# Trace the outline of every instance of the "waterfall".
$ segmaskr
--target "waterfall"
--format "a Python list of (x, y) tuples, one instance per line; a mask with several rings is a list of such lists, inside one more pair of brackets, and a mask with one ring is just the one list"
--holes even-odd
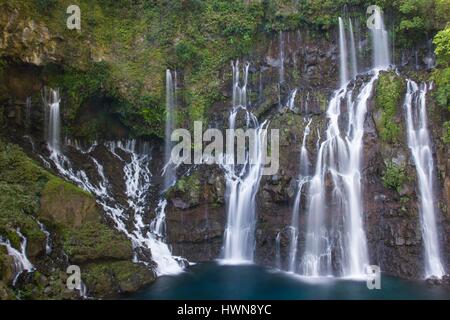
[(347, 45), (344, 26), (343, 21), (341, 17), (339, 17), (339, 41), (340, 63), (340, 87), (344, 87), (348, 81), (348, 69), (347, 62), (348, 58), (347, 49)]
[(14, 266), (15, 276), (13, 280), (13, 285), (15, 285), (20, 274), (26, 271), (30, 272), (34, 270), (34, 266), (29, 260), (26, 254), (27, 240), (21, 233), (19, 228), (15, 231), (21, 240), (20, 251), (13, 247), (8, 239), (3, 240), (0, 236), (0, 245), (6, 246), (8, 254), (13, 258), (14, 262)]
[[(373, 31), (373, 46), (374, 64), (370, 80), (361, 87), (355, 99), (353, 89), (349, 87), (348, 79), (347, 46), (343, 19), (339, 19), (340, 69), (341, 87), (335, 91), (329, 104), (327, 112), (328, 124), (326, 131), (326, 138), (320, 145), (315, 166), (315, 172), (309, 184), (309, 193), (307, 219), (307, 228), (304, 251), (301, 263), (301, 272), (308, 276), (322, 276), (339, 275), (349, 277), (365, 277), (365, 268), (369, 262), (366, 236), (364, 231), (363, 216), (361, 176), (361, 169), (364, 129), (364, 122), (366, 117), (368, 101), (372, 94), (373, 88), (379, 76), (380, 70), (390, 67), (389, 56), (388, 35), (385, 29), (382, 17), (380, 12), (376, 12), (376, 27)], [(350, 43), (352, 70), (353, 75), (357, 70), (357, 65), (352, 22), (350, 20)], [(346, 114), (341, 114), (341, 106), (346, 103)], [(342, 125), (347, 122), (346, 128)]]
[(46, 254), (49, 255), (52, 251), (51, 244), (50, 233), (43, 224), (39, 221), (37, 221), (37, 222), (39, 226), (41, 231), (45, 234), (46, 238), (46, 242), (45, 244), (46, 250)]
[(165, 135), (164, 160), (165, 164), (164, 173), (164, 191), (171, 187), (175, 180), (175, 169), (171, 160), (171, 152), (172, 148), (171, 135), (174, 129), (174, 113), (176, 106), (176, 72), (174, 72), (174, 76), (172, 76), (172, 72), (168, 68), (166, 71), (166, 112)]
[(372, 33), (373, 62), (374, 68), (384, 69), (389, 67), (390, 63), (390, 55), (388, 33), (385, 28), (382, 12), (378, 10), (375, 10), (375, 26), (371, 29)]
[(297, 256), (298, 246), (299, 224), (299, 214), (301, 198), (303, 188), (309, 181), (309, 161), (308, 152), (306, 148), (306, 140), (310, 133), (310, 127), (312, 119), (307, 120), (307, 124), (304, 131), (302, 144), (300, 154), (300, 172), (298, 180), (297, 192), (294, 203), (291, 222), (290, 231), (289, 258), (289, 266), (288, 270), (295, 273), (297, 270)]
[(47, 133), (47, 140), (49, 148), (54, 151), (59, 151), (60, 145), (60, 134), (61, 136), (60, 129), (61, 131), (60, 124), (60, 101), (59, 90), (49, 89), (45, 91), (45, 99), (46, 105), (49, 110), (48, 116)]
[(358, 65), (356, 53), (355, 38), (354, 33), (352, 20), (349, 17), (349, 22), (350, 42), (350, 54), (352, 70), (352, 79), (355, 79), (358, 73)]
[(289, 110), (294, 110), (295, 106), (295, 101), (298, 89), (297, 91), (297, 89), (293, 89), (290, 94), (288, 99), (287, 106)]
[[(157, 264), (155, 272), (159, 275), (164, 274), (172, 274), (180, 272), (184, 263), (183, 259), (172, 256), (169, 248), (161, 235), (155, 233), (155, 229), (143, 222), (148, 210), (149, 192), (152, 187), (152, 175), (149, 168), (151, 158), (151, 151), (148, 143), (141, 143), (140, 147), (134, 139), (128, 141), (106, 142), (102, 145), (95, 144), (86, 150), (81, 148), (75, 143), (74, 148), (90, 162), (96, 170), (97, 180), (92, 179), (83, 169), (76, 169), (69, 158), (60, 152), (52, 152), (50, 159), (56, 169), (61, 175), (75, 183), (80, 187), (94, 195), (106, 214), (114, 223), (117, 229), (131, 239), (134, 250), (134, 261), (147, 263), (147, 259), (141, 259), (140, 254), (150, 249), (153, 261)], [(97, 147), (103, 147), (122, 164), (125, 189), (123, 191), (126, 197), (126, 204), (119, 203), (112, 189), (111, 184), (106, 175), (103, 167), (93, 154)], [(159, 216), (162, 214), (157, 213), (157, 220)]]
[[(304, 275), (313, 276), (334, 275), (333, 259), (337, 259), (339, 266), (338, 274), (345, 276), (362, 276), (366, 273), (364, 269), (368, 262), (367, 243), (363, 223), (363, 215), (361, 187), (361, 156), (363, 144), (364, 124), (368, 101), (372, 93), (373, 87), (379, 75), (379, 71), (375, 70), (372, 75), (370, 81), (363, 86), (354, 101), (352, 100), (353, 92), (344, 87), (335, 92), (329, 104), (327, 115), (329, 122), (326, 132), (326, 139), (320, 144), (314, 175), (311, 180), (309, 190), (309, 203), (305, 251), (302, 260), (302, 271)], [(347, 130), (342, 132), (339, 122), (341, 115), (341, 106), (343, 102), (347, 102), (348, 116), (348, 123)], [(326, 196), (329, 182), (332, 182), (331, 201), (338, 206), (333, 208), (331, 227)]]
[(280, 232), (278, 232), (275, 239), (275, 258), (276, 268), (280, 270), (282, 269), (281, 262), (281, 238)]
[[(236, 118), (240, 110), (245, 112), (246, 118), (247, 126), (255, 128), (253, 140), (255, 142), (253, 146), (249, 146), (254, 150), (247, 150), (245, 165), (235, 165), (235, 154), (227, 154), (223, 167), (225, 172), (226, 184), (227, 224), (225, 232), (223, 252), (223, 257), (226, 262), (235, 263), (252, 262), (254, 257), (256, 214), (255, 198), (258, 190), (262, 173), (262, 147), (265, 137), (263, 129), (267, 122), (260, 125), (254, 115), (247, 110), (247, 86), (249, 65), (245, 64), (242, 87), (240, 83), (239, 61), (232, 64), (233, 74), (233, 107), (229, 117), (229, 129), (234, 130), (236, 126)], [(253, 160), (251, 155), (256, 156)]]
[(426, 103), (427, 85), (423, 84), (419, 86), (413, 80), (408, 80), (407, 89), (404, 106), (406, 114), (408, 144), (416, 167), (419, 192), (421, 222), (425, 256), (425, 276), (429, 277), (433, 276), (442, 277), (445, 273), (440, 254), (436, 216), (435, 200), (433, 192), (435, 173), (430, 136), (429, 134), (426, 110)]

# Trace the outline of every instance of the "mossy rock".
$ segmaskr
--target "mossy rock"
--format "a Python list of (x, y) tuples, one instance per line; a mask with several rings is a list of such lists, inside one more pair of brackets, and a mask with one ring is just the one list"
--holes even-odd
[(130, 261), (120, 261), (116, 262), (109, 262), (94, 264), (89, 264), (81, 269), (82, 278), (88, 289), (89, 294), (100, 298), (113, 297), (119, 294), (131, 293), (136, 291), (144, 286), (148, 285), (155, 280), (155, 276), (153, 272), (145, 266), (141, 264), (137, 264)]
[(79, 292), (75, 290), (71, 290), (67, 288), (67, 283), (68, 274), (62, 271), (55, 270), (54, 272), (45, 275), (37, 271), (27, 277), (27, 281), (23, 283), (19, 283), (17, 288), (15, 290), (17, 298), (24, 300), (70, 300), (79, 299)]
[(388, 188), (395, 190), (399, 193), (404, 185), (408, 181), (406, 168), (403, 167), (397, 164), (392, 161), (386, 162), (386, 168), (384, 172), (382, 177), (383, 185)]
[(189, 176), (185, 176), (178, 180), (176, 184), (168, 191), (167, 196), (177, 208), (181, 209), (185, 209), (189, 208), (194, 207), (200, 204), (200, 200), (202, 195), (201, 192), (203, 191), (201, 187), (202, 185), (199, 176), (198, 171)]
[(57, 178), (54, 178), (49, 180), (42, 191), (42, 195), (40, 201), (41, 205), (38, 216), (44, 220), (63, 227), (73, 227), (77, 228), (86, 223), (96, 222), (100, 220), (100, 213), (94, 197), (72, 184), (63, 181)]
[(98, 223), (88, 223), (78, 228), (63, 230), (63, 247), (71, 262), (80, 264), (97, 260), (132, 260), (132, 248), (131, 241), (121, 234), (109, 228), (105, 225)]
[(402, 122), (403, 120), (401, 111), (402, 109), (403, 98), (406, 90), (406, 84), (404, 80), (393, 72), (387, 72), (381, 74), (376, 86), (376, 94), (375, 96), (376, 108), (378, 112), (375, 116), (375, 122), (381, 140), (386, 143), (395, 144), (399, 142), (402, 131)]

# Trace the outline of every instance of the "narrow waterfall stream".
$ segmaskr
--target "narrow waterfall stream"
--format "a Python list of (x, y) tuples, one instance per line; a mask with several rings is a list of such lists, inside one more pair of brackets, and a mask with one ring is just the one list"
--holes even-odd
[(170, 70), (166, 70), (166, 112), (165, 135), (164, 158), (165, 165), (163, 174), (164, 176), (164, 190), (167, 190), (175, 181), (175, 169), (173, 164), (171, 161), (171, 152), (172, 148), (171, 135), (174, 129), (174, 113), (176, 106), (176, 98), (177, 76), (176, 72), (172, 73)]
[(436, 217), (436, 205), (433, 188), (436, 173), (434, 165), (432, 149), (428, 126), (426, 104), (427, 84), (424, 83), (419, 85), (411, 80), (407, 80), (407, 91), (404, 105), (407, 128), (408, 145), (411, 151), (417, 173), (420, 205), (419, 209), (421, 220), (425, 257), (425, 276), (428, 278), (432, 276), (442, 277), (445, 273), (441, 258)]
[(339, 44), (340, 72), (340, 86), (343, 87), (345, 86), (348, 80), (348, 54), (346, 37), (346, 33), (344, 27), (343, 19), (339, 16)]
[[(239, 111), (245, 112), (247, 127), (255, 129), (253, 139), (254, 143), (246, 153), (246, 163), (242, 164), (236, 164), (235, 158), (235, 154), (227, 154), (223, 165), (225, 173), (226, 183), (227, 221), (224, 240), (223, 257), (226, 263), (239, 263), (252, 262), (254, 254), (255, 242), (256, 208), (256, 194), (258, 190), (262, 172), (262, 143), (265, 138), (263, 129), (267, 123), (259, 124), (255, 116), (247, 110), (247, 88), (249, 63), (244, 66), (243, 82), (240, 86), (240, 68), (238, 61), (232, 64), (233, 74), (233, 97), (232, 110), (229, 117), (229, 128), (232, 130), (236, 129), (236, 119)], [(232, 143), (234, 146), (234, 138)]]
[[(157, 265), (155, 270), (158, 275), (165, 274), (172, 274), (180, 272), (185, 263), (184, 259), (171, 256), (171, 250), (164, 241), (165, 237), (163, 227), (165, 206), (160, 205), (155, 219), (160, 222), (147, 224), (145, 219), (149, 209), (148, 197), (149, 191), (153, 186), (149, 164), (152, 159), (150, 146), (146, 142), (140, 143), (134, 140), (106, 142), (102, 144), (95, 143), (87, 149), (81, 148), (78, 143), (73, 144), (69, 141), (65, 142), (65, 147), (70, 147), (86, 158), (86, 161), (91, 163), (96, 170), (96, 177), (91, 176), (88, 172), (75, 166), (68, 156), (64, 154), (60, 147), (60, 124), (59, 117), (60, 101), (55, 94), (51, 94), (52, 99), (46, 104), (50, 109), (50, 115), (48, 119), (48, 145), (51, 152), (49, 159), (54, 168), (64, 177), (73, 182), (85, 190), (93, 194), (108, 216), (114, 223), (116, 228), (132, 240), (134, 251), (134, 261), (149, 263), (145, 253), (148, 249), (151, 253), (152, 259)], [(121, 164), (123, 169), (124, 193), (126, 197), (126, 203), (119, 202), (105, 171), (100, 159), (95, 158), (95, 152), (97, 148), (103, 148)], [(50, 90), (54, 93), (58, 91)]]
[(358, 74), (358, 64), (356, 52), (355, 37), (354, 33), (352, 20), (349, 17), (349, 25), (350, 45), (350, 53), (351, 63), (352, 79), (355, 79)]
[(306, 119), (303, 121), (307, 122), (304, 132), (301, 148), (300, 155), (300, 163), (299, 167), (300, 169), (300, 173), (298, 179), (297, 191), (292, 212), (292, 217), (290, 229), (289, 256), (289, 264), (288, 271), (295, 273), (298, 271), (297, 260), (298, 245), (299, 225), (299, 215), (301, 200), (302, 193), (306, 184), (310, 181), (309, 168), (310, 162), (309, 160), (308, 151), (306, 148), (306, 142), (308, 137), (310, 133), (310, 126), (313, 119)]

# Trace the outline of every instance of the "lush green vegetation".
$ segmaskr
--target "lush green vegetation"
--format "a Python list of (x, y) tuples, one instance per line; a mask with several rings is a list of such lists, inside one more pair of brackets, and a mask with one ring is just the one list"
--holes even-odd
[(381, 113), (381, 117), (377, 122), (377, 126), (381, 140), (385, 142), (392, 143), (397, 143), (401, 132), (401, 125), (395, 121), (397, 114), (400, 109), (405, 90), (405, 83), (403, 79), (391, 72), (389, 73), (383, 73), (380, 77), (376, 89), (376, 104)]
[(225, 99), (219, 91), (224, 79), (220, 72), (228, 66), (230, 60), (251, 55), (257, 44), (280, 30), (308, 29), (328, 38), (328, 32), (337, 24), (337, 16), (347, 13), (359, 19), (362, 26), (367, 19), (365, 10), (369, 5), (378, 4), (396, 25), (396, 41), (403, 42), (420, 41), (443, 28), (450, 15), (448, 0), (399, 0), (395, 1), (341, 0), (304, 0), (300, 1), (284, 0), (245, 1), (241, 0), (173, 0), (169, 1), (125, 0), (78, 0), (82, 16), (82, 32), (68, 30), (65, 25), (67, 15), (65, 10), (72, 2), (68, 0), (19, 0), (14, 2), (6, 1), (2, 4), (8, 10), (18, 9), (23, 19), (31, 18), (46, 25), (52, 35), (62, 37), (57, 49), (64, 57), (61, 68), (48, 73), (52, 85), (61, 87), (68, 98), (66, 102), (66, 123), (70, 126), (83, 103), (93, 95), (112, 98), (111, 112), (119, 115), (126, 126), (131, 128), (134, 135), (163, 135), (165, 97), (164, 92), (165, 68), (178, 69), (183, 78), (183, 89), (179, 94), (179, 102), (183, 105), (177, 117), (182, 125), (188, 127), (192, 121), (204, 118), (212, 104)]
[(383, 174), (382, 179), (383, 183), (386, 188), (390, 188), (399, 192), (407, 180), (406, 171), (405, 169), (391, 161), (389, 161), (385, 164), (386, 168)]
[[(435, 52), (438, 64), (438, 68), (433, 71), (433, 79), (436, 85), (435, 98), (438, 105), (449, 112), (450, 112), (450, 106), (449, 102), (450, 98), (450, 26), (447, 26), (444, 30), (440, 31), (434, 38)], [(444, 143), (450, 143), (450, 120), (443, 123), (443, 138)]]

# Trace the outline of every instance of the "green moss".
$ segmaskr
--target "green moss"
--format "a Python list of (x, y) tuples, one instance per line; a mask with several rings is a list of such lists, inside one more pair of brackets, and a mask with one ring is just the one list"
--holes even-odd
[(401, 132), (401, 128), (399, 124), (394, 121), (400, 109), (405, 90), (405, 83), (403, 79), (392, 73), (383, 73), (379, 79), (376, 88), (376, 97), (375, 99), (377, 108), (381, 111), (381, 116), (377, 123), (380, 137), (382, 141), (390, 143), (397, 143)]
[(194, 174), (190, 176), (185, 176), (178, 180), (176, 184), (172, 189), (173, 192), (179, 191), (183, 193), (188, 191), (192, 191), (197, 192), (200, 190), (200, 181), (197, 174)]
[(450, 121), (446, 121), (443, 125), (443, 131), (444, 131), (442, 139), (445, 144), (450, 144)]
[(442, 69), (435, 69), (433, 72), (433, 79), (436, 85), (436, 89), (434, 95), (435, 99), (439, 106), (446, 109), (450, 111), (450, 67)]
[(65, 229), (63, 232), (63, 247), (71, 262), (76, 263), (84, 263), (88, 261), (99, 260), (131, 260), (132, 254), (131, 243), (125, 236), (115, 231), (100, 223), (88, 223), (77, 229)]
[(88, 192), (69, 182), (67, 182), (57, 177), (50, 177), (48, 181), (45, 185), (42, 191), (43, 196), (44, 194), (50, 197), (53, 197), (61, 193), (60, 192), (61, 188), (64, 189), (64, 192), (69, 194), (80, 195), (89, 197), (93, 198), (93, 196)]
[(382, 179), (383, 183), (386, 188), (388, 188), (398, 191), (396, 192), (400, 192), (401, 189), (406, 181), (407, 181), (406, 170), (400, 166), (391, 161), (390, 161), (386, 163), (386, 168), (383, 174)]
[(98, 297), (111, 297), (120, 293), (126, 293), (135, 291), (145, 285), (147, 285), (154, 281), (155, 278), (153, 273), (145, 266), (128, 261), (120, 261), (116, 262), (109, 262), (90, 264), (82, 268), (82, 277), (89, 289), (91, 294), (93, 294)]

